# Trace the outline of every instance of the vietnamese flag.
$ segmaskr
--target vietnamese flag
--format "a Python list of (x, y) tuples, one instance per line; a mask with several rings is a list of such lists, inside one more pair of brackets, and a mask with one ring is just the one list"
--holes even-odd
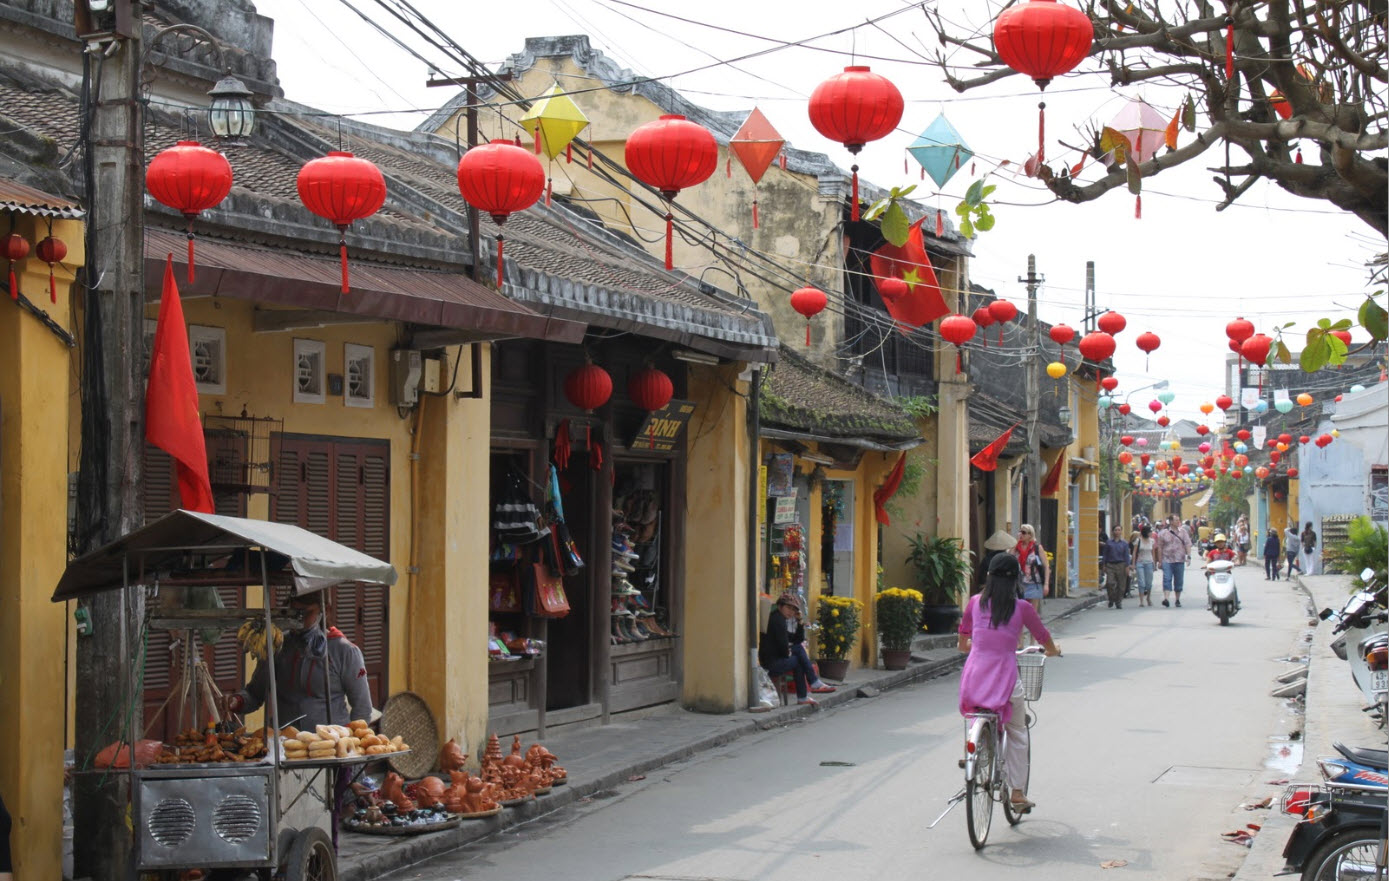
[(172, 267), (172, 255), (168, 255), (155, 336), (151, 356), (146, 398), (146, 440), (169, 454), (176, 462), (181, 508), (204, 513), (214, 513), (204, 436), (198, 406), (199, 402), (193, 371), (186, 327)]
[(882, 297), (887, 310), (897, 323), (911, 327), (920, 327), (951, 312), (942, 296), (939, 282), (925, 249), (921, 225), (925, 218), (912, 224), (906, 242), (900, 247), (887, 243), (870, 254), (869, 260), (871, 270), (876, 279), (897, 278), (907, 282), (908, 292), (900, 297)]
[(970, 459), (971, 465), (984, 471), (995, 471), (998, 458), (1006, 446), (1011, 436), (1013, 430), (1018, 426), (1017, 422), (1001, 435)]
[(1049, 470), (1043, 482), (1041, 493), (1044, 497), (1057, 495), (1060, 484), (1060, 478), (1063, 466), (1067, 459), (1066, 451), (1063, 449), (1058, 455), (1052, 466)]
[(898, 490), (903, 479), (906, 454), (902, 453), (882, 485), (873, 494), (873, 499), (876, 521), (883, 525), (890, 525), (890, 518), (885, 506)]

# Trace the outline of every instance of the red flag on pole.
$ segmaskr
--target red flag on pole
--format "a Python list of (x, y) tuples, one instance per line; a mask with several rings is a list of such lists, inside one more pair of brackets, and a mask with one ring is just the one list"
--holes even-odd
[(924, 217), (911, 225), (907, 240), (901, 248), (888, 243), (869, 254), (870, 268), (876, 279), (897, 278), (907, 282), (908, 294), (891, 299), (884, 297), (884, 305), (893, 319), (903, 325), (919, 327), (951, 312), (942, 295), (939, 282), (925, 249), (921, 228)]
[(1066, 453), (1064, 449), (1059, 452), (1055, 461), (1049, 470), (1043, 482), (1041, 496), (1054, 496), (1058, 492), (1063, 466), (1067, 459)]
[(198, 409), (198, 395), (194, 378), (186, 328), (170, 256), (167, 260), (156, 331), (151, 355), (146, 400), (146, 440), (168, 453), (176, 462), (181, 507), (192, 511), (214, 513), (204, 436)]
[(978, 453), (973, 456), (970, 461), (972, 465), (984, 471), (992, 471), (996, 469), (998, 457), (1006, 446), (1011, 436), (1013, 430), (1018, 426), (1017, 422), (996, 439)]
[(889, 473), (882, 486), (875, 490), (873, 496), (876, 521), (883, 525), (890, 525), (890, 518), (885, 508), (886, 504), (898, 490), (903, 478), (906, 454), (902, 453), (894, 466)]

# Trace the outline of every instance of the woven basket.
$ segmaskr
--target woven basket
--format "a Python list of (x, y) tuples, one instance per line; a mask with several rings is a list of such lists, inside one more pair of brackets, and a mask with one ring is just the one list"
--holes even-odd
[(1019, 674), (1019, 680), (1022, 684), (1024, 697), (1028, 702), (1038, 700), (1043, 690), (1043, 679), (1045, 655), (1038, 653), (1030, 653), (1017, 656)]
[(379, 732), (388, 737), (401, 735), (410, 748), (410, 752), (401, 754), (387, 754), (386, 759), (390, 767), (408, 780), (418, 779), (428, 773), (434, 767), (439, 755), (440, 747), (435, 720), (429, 708), (423, 699), (411, 692), (401, 692), (390, 697), (383, 708)]

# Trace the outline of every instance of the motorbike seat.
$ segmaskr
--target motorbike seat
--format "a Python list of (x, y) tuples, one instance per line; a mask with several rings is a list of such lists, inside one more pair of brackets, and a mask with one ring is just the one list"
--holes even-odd
[(1389, 750), (1363, 748), (1359, 747), (1350, 747), (1336, 740), (1332, 745), (1341, 755), (1350, 760), (1366, 766), (1381, 770), (1389, 769)]

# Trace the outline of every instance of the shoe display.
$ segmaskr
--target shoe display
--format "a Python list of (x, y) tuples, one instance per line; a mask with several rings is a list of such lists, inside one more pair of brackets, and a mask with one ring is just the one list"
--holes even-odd
[(630, 564), (627, 560), (620, 556), (614, 556), (612, 560), (612, 575), (620, 577), (624, 575), (635, 571), (635, 567)]

